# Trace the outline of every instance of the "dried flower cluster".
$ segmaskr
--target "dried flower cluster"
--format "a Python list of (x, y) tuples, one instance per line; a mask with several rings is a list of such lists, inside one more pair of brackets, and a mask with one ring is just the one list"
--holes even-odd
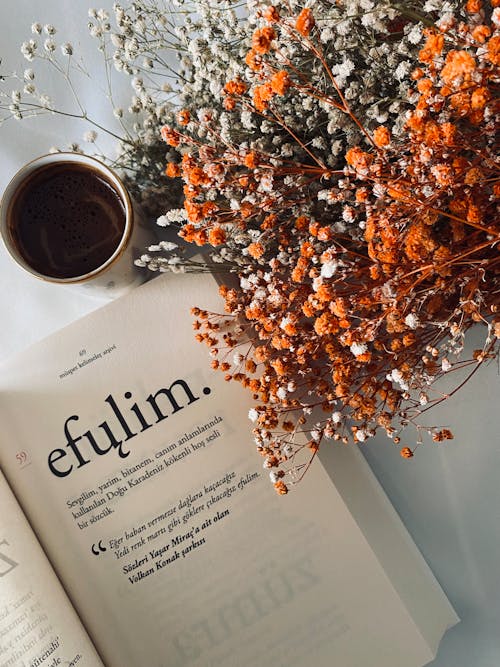
[[(437, 443), (453, 437), (449, 429), (421, 425), (422, 413), (446, 398), (433, 387), (439, 377), (460, 370), (469, 375), (498, 353), (500, 310), (497, 129), (500, 44), (500, 1), (462, 0), (307, 0), (247, 0), (244, 12), (235, 0), (140, 0), (104, 10), (89, 10), (89, 30), (103, 56), (114, 125), (109, 130), (89, 116), (74, 77), (89, 76), (70, 41), (59, 40), (54, 26), (33, 23), (31, 37), (20, 48), (31, 69), (4, 77), (0, 92), (0, 121), (48, 113), (74, 117), (88, 124), (83, 140), (97, 150), (98, 131), (119, 138), (119, 156), (107, 161), (126, 172), (130, 189), (160, 226), (177, 230), (182, 240), (168, 238), (149, 248), (135, 263), (157, 271), (219, 270), (234, 274), (221, 289), (226, 314), (194, 309), (196, 337), (210, 347), (213, 367), (251, 391), (256, 403), (250, 414), (258, 447), (278, 494), (302, 477), (324, 440), (363, 443), (381, 429), (396, 443), (402, 456), (410, 459), (426, 433)], [(66, 79), (75, 107), (60, 109), (38, 86), (40, 64)], [(485, 343), (469, 360), (460, 358), (469, 327), (484, 324)], [(113, 82), (116, 75), (129, 77), (133, 95), (127, 109), (114, 104)], [(188, 261), (180, 248), (188, 243), (202, 248), (204, 263)]]
[[(179, 113), (177, 127), (164, 126), (161, 133), (168, 145), (183, 150), (182, 160), (168, 163), (167, 174), (184, 178), (185, 218), (180, 234), (188, 242), (217, 248), (212, 258), (221, 261), (239, 255), (239, 286), (221, 288), (227, 316), (195, 309), (197, 338), (210, 346), (215, 367), (250, 390), (258, 402), (250, 412), (257, 444), (279, 494), (287, 492), (289, 483), (302, 476), (324, 439), (363, 442), (382, 428), (400, 447), (401, 455), (409, 459), (427, 430), (436, 443), (453, 437), (448, 429), (420, 427), (417, 417), (443, 397), (432, 397), (431, 385), (443, 374), (472, 362), (474, 368), (497, 352), (500, 329), (498, 162), (495, 145), (498, 116), (497, 90), (500, 55), (500, 9), (469, 0), (462, 15), (449, 13), (423, 31), (424, 40), (410, 69), (404, 123), (371, 123), (369, 114), (347, 98), (341, 65), (332, 65), (322, 39), (322, 13), (306, 8), (292, 16), (282, 5), (258, 6), (244, 73), (227, 79), (221, 94), (225, 115), (236, 114), (236, 126), (245, 113), (254, 125), (267, 123), (272, 141), (260, 142), (259, 133), (248, 132), (237, 143), (225, 132), (224, 115), (185, 108)], [(470, 362), (457, 360), (467, 330), (476, 322), (485, 324), (486, 342)], [(338, 140), (319, 127), (308, 128), (306, 109), (338, 114), (343, 118)], [(411, 424), (417, 429), (416, 445), (401, 444), (401, 430)], [(301, 102), (302, 128), (287, 112)], [(332, 149), (336, 140), (345, 148), (341, 156)], [(297, 64), (314, 63), (308, 72)]]

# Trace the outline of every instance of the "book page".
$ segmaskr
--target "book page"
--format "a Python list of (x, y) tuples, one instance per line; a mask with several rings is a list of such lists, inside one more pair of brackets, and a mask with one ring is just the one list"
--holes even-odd
[(0, 667), (75, 667), (102, 667), (102, 663), (39, 544), (17, 503), (4, 477), (0, 472)]
[(335, 487), (319, 464), (312, 467), (302, 482), (286, 497), (277, 497), (253, 442), (248, 414), (251, 401), (244, 391), (211, 369), (207, 349), (194, 341), (190, 305), (221, 309), (215, 285), (207, 276), (166, 276), (153, 281), (30, 349), (2, 369), (0, 415), (3, 426), (0, 462), (108, 667), (257, 667), (278, 666), (417, 667), (432, 659), (432, 653)]

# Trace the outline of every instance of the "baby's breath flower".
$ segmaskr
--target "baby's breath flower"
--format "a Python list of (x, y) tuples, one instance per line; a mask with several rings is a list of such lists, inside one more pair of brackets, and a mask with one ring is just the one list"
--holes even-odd
[(161, 216), (159, 216), (156, 221), (156, 224), (162, 227), (164, 227), (170, 225), (170, 221), (166, 214)]
[(21, 46), (21, 52), (25, 58), (29, 61), (34, 61), (35, 53), (37, 48), (37, 44), (34, 40), (30, 40), (25, 42)]
[[(39, 100), (40, 104), (43, 108), (50, 109), (52, 105), (52, 104), (51, 100), (49, 96), (45, 94), (41, 94)], [(77, 145), (76, 143), (75, 146)]]
[(94, 143), (96, 140), (97, 136), (97, 132), (90, 130), (85, 133), (83, 137), (83, 140), (88, 143)]
[(62, 54), (66, 56), (70, 56), (73, 55), (73, 47), (71, 43), (67, 42), (61, 45), (61, 50)]
[(56, 45), (54, 41), (50, 39), (46, 39), (44, 42), (44, 48), (48, 53), (52, 53), (56, 50)]
[(354, 342), (350, 347), (351, 352), (354, 356), (358, 356), (362, 355), (366, 353), (368, 349), (367, 345), (364, 343), (360, 343)]
[(417, 317), (414, 313), (411, 313), (406, 316), (405, 320), (405, 324), (411, 329), (416, 329), (419, 325), (419, 321)]

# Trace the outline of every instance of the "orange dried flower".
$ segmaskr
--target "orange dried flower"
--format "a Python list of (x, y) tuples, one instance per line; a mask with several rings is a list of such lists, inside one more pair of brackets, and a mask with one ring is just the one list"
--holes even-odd
[(262, 67), (262, 57), (254, 50), (252, 49), (247, 52), (245, 59), (245, 62), (250, 69), (254, 71), (259, 71)]
[(268, 101), (273, 98), (274, 92), (269, 81), (263, 84), (255, 87), (253, 93), (253, 100), (255, 108), (259, 111), (263, 111), (268, 108)]
[(442, 429), (437, 432), (434, 433), (432, 437), (433, 441), (437, 442), (441, 442), (445, 440), (451, 439), (455, 438), (454, 437), (452, 433), (449, 429)]
[(258, 157), (255, 151), (251, 151), (245, 155), (244, 162), (245, 166), (249, 168), (250, 169), (254, 169), (257, 167), (258, 163)]
[(230, 96), (227, 96), (223, 101), (223, 106), (226, 111), (230, 111), (234, 110), (236, 106), (236, 99)]
[(168, 162), (165, 171), (166, 175), (171, 178), (175, 178), (180, 176), (181, 174), (181, 170), (179, 164), (172, 162)]
[(188, 124), (190, 120), (190, 114), (189, 110), (185, 109), (182, 109), (178, 114), (178, 120), (179, 124), (184, 126)]
[(224, 90), (227, 94), (232, 95), (238, 96), (242, 95), (246, 92), (247, 86), (240, 78), (236, 78), (229, 81), (224, 85)]
[(257, 242), (255, 242), (250, 244), (247, 248), (249, 255), (256, 259), (259, 259), (264, 253), (264, 247), (261, 243)]
[(345, 157), (348, 164), (352, 166), (359, 171), (366, 171), (373, 161), (373, 155), (364, 151), (358, 146), (352, 148), (348, 150)]
[(481, 0), (467, 0), (465, 8), (468, 13), (479, 13), (482, 7), (482, 3)]
[(443, 143), (447, 146), (452, 146), (455, 142), (457, 131), (456, 126), (450, 122), (445, 122), (440, 125), (439, 128), (440, 133), (440, 137)]
[(196, 186), (205, 184), (209, 182), (209, 179), (207, 175), (201, 167), (193, 167), (191, 168), (184, 168), (183, 173), (185, 180), (189, 183)]
[(256, 30), (253, 34), (252, 39), (252, 48), (255, 53), (259, 54), (263, 54), (267, 53), (270, 49), (272, 40), (276, 38), (276, 33), (274, 29), (269, 26)]
[(224, 230), (219, 226), (215, 226), (210, 229), (208, 236), (208, 242), (213, 246), (217, 246), (225, 243), (226, 239), (226, 234)]
[(203, 209), (202, 205), (193, 202), (187, 199), (184, 203), (184, 207), (187, 213), (188, 219), (192, 222), (196, 223), (201, 221), (203, 218)]
[(282, 480), (279, 480), (273, 484), (276, 491), (279, 495), (285, 495), (288, 493), (288, 489), (286, 485)]
[(421, 62), (427, 63), (431, 63), (435, 58), (441, 54), (444, 46), (444, 36), (432, 30), (427, 30), (423, 32), (427, 35), (427, 40), (424, 46), (419, 53), (419, 58)]
[(391, 140), (391, 136), (389, 130), (384, 126), (380, 126), (375, 129), (373, 134), (373, 138), (375, 143), (378, 147), (383, 147), (388, 146)]
[(274, 93), (283, 96), (291, 85), (290, 79), (288, 73), (284, 69), (275, 73), (271, 79), (271, 87)]
[(431, 80), (427, 78), (423, 78), (418, 81), (417, 85), (417, 89), (422, 95), (427, 96), (431, 94), (433, 90), (433, 84)]
[(248, 218), (253, 212), (253, 207), (251, 203), (246, 201), (241, 203), (239, 211), (243, 219)]
[(471, 97), (471, 109), (483, 109), (489, 101), (491, 94), (488, 88), (484, 86), (482, 86), (473, 91)]
[(495, 35), (488, 41), (487, 48), (488, 53), (487, 54), (488, 59), (495, 65), (500, 65), (500, 35)]
[(468, 80), (473, 72), (476, 68), (476, 63), (472, 55), (466, 51), (462, 50), (452, 50), (446, 55), (445, 64), (441, 71), (441, 77), (444, 82), (452, 87), (458, 78)]
[(279, 22), (280, 18), (279, 12), (277, 8), (274, 6), (268, 6), (264, 13), (264, 17), (267, 21), (271, 23), (275, 23)]
[(214, 212), (218, 210), (218, 206), (213, 202), (208, 201), (210, 202), (204, 202), (202, 205), (202, 214), (204, 218), (206, 218), (213, 214)]
[(305, 8), (301, 10), (301, 11), (296, 20), (295, 25), (296, 30), (303, 36), (307, 37), (310, 33), (315, 24), (314, 16), (310, 8)]
[(487, 38), (491, 35), (491, 31), (489, 27), (485, 25), (480, 25), (475, 27), (472, 31), (472, 36), (475, 40), (481, 44), (485, 42)]
[(161, 129), (161, 136), (164, 141), (169, 145), (175, 147), (180, 144), (180, 136), (178, 132), (167, 126), (163, 126)]

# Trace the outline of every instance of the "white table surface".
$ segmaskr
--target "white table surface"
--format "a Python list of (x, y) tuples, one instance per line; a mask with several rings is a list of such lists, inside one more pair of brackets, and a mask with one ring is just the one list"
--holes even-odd
[[(431, 423), (452, 427), (456, 439), (444, 445), (421, 447), (412, 461), (402, 460), (388, 439), (378, 438), (364, 447), (366, 457), (461, 618), (461, 623), (447, 633), (432, 667), (498, 667), (500, 663), (500, 518), (499, 375), (497, 363), (493, 363), (471, 381), (455, 398), (430, 414)], [(36, 280), (15, 265), (2, 245), (0, 249), (0, 310), (3, 314), (0, 338), (0, 358), (4, 358), (101, 305), (102, 301)], [(20, 42), (30, 38), (31, 22), (52, 23), (58, 28), (57, 42), (72, 41), (79, 48), (96, 77), (84, 84), (81, 95), (96, 118), (109, 126), (111, 109), (99, 87), (100, 68), (94, 42), (86, 34), (88, 7), (111, 7), (111, 1), (95, 4), (82, 0), (0, 0), (0, 24), (2, 28), (0, 73), (29, 66), (19, 52)], [(11, 176), (23, 163), (47, 151), (53, 145), (62, 147), (81, 138), (84, 128), (80, 125), (52, 117), (10, 123), (0, 128), (0, 190), (4, 188)], [(128, 81), (124, 78), (124, 99), (129, 95)], [(99, 141), (102, 147), (112, 151), (112, 143)], [(58, 93), (56, 84), (57, 99), (64, 99), (65, 91)]]

